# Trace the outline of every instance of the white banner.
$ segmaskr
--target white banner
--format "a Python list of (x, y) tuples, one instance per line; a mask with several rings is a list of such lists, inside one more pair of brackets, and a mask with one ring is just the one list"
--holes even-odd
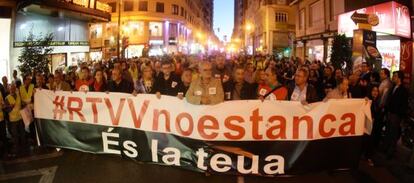
[(371, 120), (370, 103), (362, 99), (332, 100), (303, 106), (300, 102), (280, 101), (263, 101), (258, 100), (242, 101), (231, 101), (212, 106), (200, 105), (193, 105), (175, 97), (163, 96), (158, 100), (155, 95), (143, 95), (134, 96), (130, 94), (83, 92), (55, 92), (47, 90), (38, 90), (35, 94), (35, 117), (37, 118), (114, 127), (122, 127), (154, 132), (167, 133), (190, 138), (208, 141), (233, 141), (304, 140), (313, 140), (337, 137), (360, 136), (364, 133), (370, 133), (371, 127)]

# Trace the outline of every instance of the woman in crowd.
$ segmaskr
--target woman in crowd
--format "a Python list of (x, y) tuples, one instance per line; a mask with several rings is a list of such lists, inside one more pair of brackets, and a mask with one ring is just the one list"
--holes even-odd
[(252, 84), (255, 82), (255, 69), (253, 63), (249, 63), (251, 62), (247, 63), (246, 62), (244, 76), (244, 80), (249, 83)]
[(259, 88), (261, 85), (265, 85), (266, 81), (266, 74), (264, 70), (262, 69), (258, 69), (257, 71), (256, 69), (255, 76), (255, 82), (258, 86)]
[(379, 89), (378, 85), (373, 85), (370, 90), (368, 98), (371, 100), (371, 113), (373, 125), (372, 128), (371, 135), (365, 135), (365, 145), (364, 145), (366, 149), (365, 156), (367, 159), (368, 163), (370, 166), (374, 166), (374, 161), (373, 163), (372, 157), (374, 152), (374, 148), (378, 145), (381, 137), (382, 129), (382, 125), (379, 123), (382, 123), (381, 118), (381, 109), (380, 104)]
[(335, 89), (331, 90), (327, 95), (324, 100), (333, 99), (344, 99), (351, 98), (351, 97), (348, 91), (349, 87), (349, 80), (346, 78), (339, 78), (337, 82), (338, 83)]
[(131, 76), (134, 83), (136, 83), (138, 81), (139, 77), (139, 70), (137, 64), (137, 63), (132, 61), (130, 64), (130, 66), (128, 70)]
[(54, 88), (54, 75), (50, 74), (47, 80), (47, 85), (46, 83), (47, 89), (52, 90), (54, 90), (55, 86)]
[(146, 63), (141, 65), (141, 69), (142, 75), (141, 79), (139, 79), (135, 85), (135, 92), (142, 94), (147, 94), (152, 93), (153, 89), (154, 81), (154, 77), (153, 70), (150, 64), (148, 63)]
[(107, 90), (107, 83), (106, 79), (102, 70), (98, 69), (94, 72), (93, 79), (94, 77), (94, 81), (89, 86), (89, 91), (100, 92), (106, 92)]

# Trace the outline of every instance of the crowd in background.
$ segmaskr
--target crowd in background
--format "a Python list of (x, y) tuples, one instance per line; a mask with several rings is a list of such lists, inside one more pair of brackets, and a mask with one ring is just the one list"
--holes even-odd
[(326, 101), (330, 99), (363, 98), (372, 100), (371, 111), (374, 120), (372, 134), (366, 138), (366, 156), (371, 165), (372, 151), (381, 144), (385, 150), (386, 155), (390, 158), (394, 155), (395, 147), (399, 137), (401, 122), (407, 114), (409, 91), (402, 84), (404, 75), (400, 70), (392, 73), (386, 68), (375, 72), (368, 63), (362, 63), (360, 70), (347, 74), (341, 69), (319, 61), (310, 61), (297, 58), (288, 58), (276, 59), (270, 56), (238, 56), (227, 59), (225, 55), (216, 55), (203, 58), (193, 56), (176, 55), (171, 56), (104, 61), (89, 63), (82, 63), (77, 66), (72, 66), (47, 74), (34, 72), (19, 77), (17, 71), (13, 71), (13, 78), (3, 77), (0, 86), (0, 142), (1, 150), (0, 154), (13, 157), (35, 145), (34, 123), (25, 129), (19, 110), (32, 106), (34, 93), (39, 88), (60, 91), (105, 92), (116, 92), (129, 93), (135, 96), (142, 94), (155, 94), (159, 98), (165, 95), (186, 99), (190, 103), (198, 105), (212, 105), (231, 100), (280, 100), (299, 101), (304, 105), (320, 101)]

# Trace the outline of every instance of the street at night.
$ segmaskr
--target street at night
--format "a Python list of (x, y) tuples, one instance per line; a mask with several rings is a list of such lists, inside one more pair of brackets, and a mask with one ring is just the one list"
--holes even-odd
[(408, 0), (126, 0), (0, 0), (0, 183), (110, 183), (114, 182), (229, 183), (311, 182), (320, 183), (414, 183), (414, 9), (414, 1)]

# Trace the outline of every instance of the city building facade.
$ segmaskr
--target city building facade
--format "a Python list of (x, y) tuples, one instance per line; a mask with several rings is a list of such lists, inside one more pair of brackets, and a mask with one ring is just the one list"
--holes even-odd
[(105, 22), (110, 20), (109, 6), (97, 0), (6, 0), (0, 2), (0, 25), (3, 30), (1, 36), (0, 50), (2, 50), (0, 54), (0, 63), (2, 66), (0, 70), (0, 75), (10, 76), (12, 71), (19, 65), (18, 58), (20, 56), (23, 46), (27, 41), (27, 37), (32, 34), (36, 38), (42, 37), (48, 34), (52, 34), (53, 38), (50, 46), (53, 50), (50, 56), (51, 61), (50, 66), (52, 71), (59, 67), (63, 67), (69, 65), (75, 65), (80, 62), (86, 61), (90, 50), (88, 37), (89, 31), (89, 22)]
[(296, 12), (295, 8), (288, 5), (293, 1), (289, 0), (247, 0), (247, 8), (244, 29), (245, 27), (245, 40), (244, 38), (247, 53), (251, 54), (256, 53), (271, 54), (276, 55), (279, 57), (290, 57), (294, 51), (295, 30), (296, 16)]
[[(121, 55), (126, 58), (138, 57), (142, 55), (144, 48), (149, 48), (149, 56), (156, 55), (161, 55), (167, 53), (174, 53), (181, 52), (187, 54), (193, 54), (203, 52), (216, 46), (217, 38), (213, 32), (213, 0), (102, 0), (106, 3), (111, 6), (111, 22), (107, 23), (99, 23), (91, 25), (89, 38), (90, 38), (92, 52), (91, 57), (92, 60), (106, 59), (117, 57)], [(119, 50), (116, 49), (119, 45)]]
[(291, 6), (295, 7), (295, 12), (297, 12), (296, 25), (296, 56), (302, 59), (325, 61), (330, 61), (329, 57), (332, 45), (333, 37), (338, 33), (338, 16), (345, 11), (345, 0), (297, 0), (291, 3)]
[(236, 44), (240, 50), (238, 51), (243, 51), (245, 46), (245, 39), (245, 18), (247, 7), (247, 0), (235, 0), (234, 7), (235, 8), (234, 13), (234, 26), (232, 36), (232, 42)]

